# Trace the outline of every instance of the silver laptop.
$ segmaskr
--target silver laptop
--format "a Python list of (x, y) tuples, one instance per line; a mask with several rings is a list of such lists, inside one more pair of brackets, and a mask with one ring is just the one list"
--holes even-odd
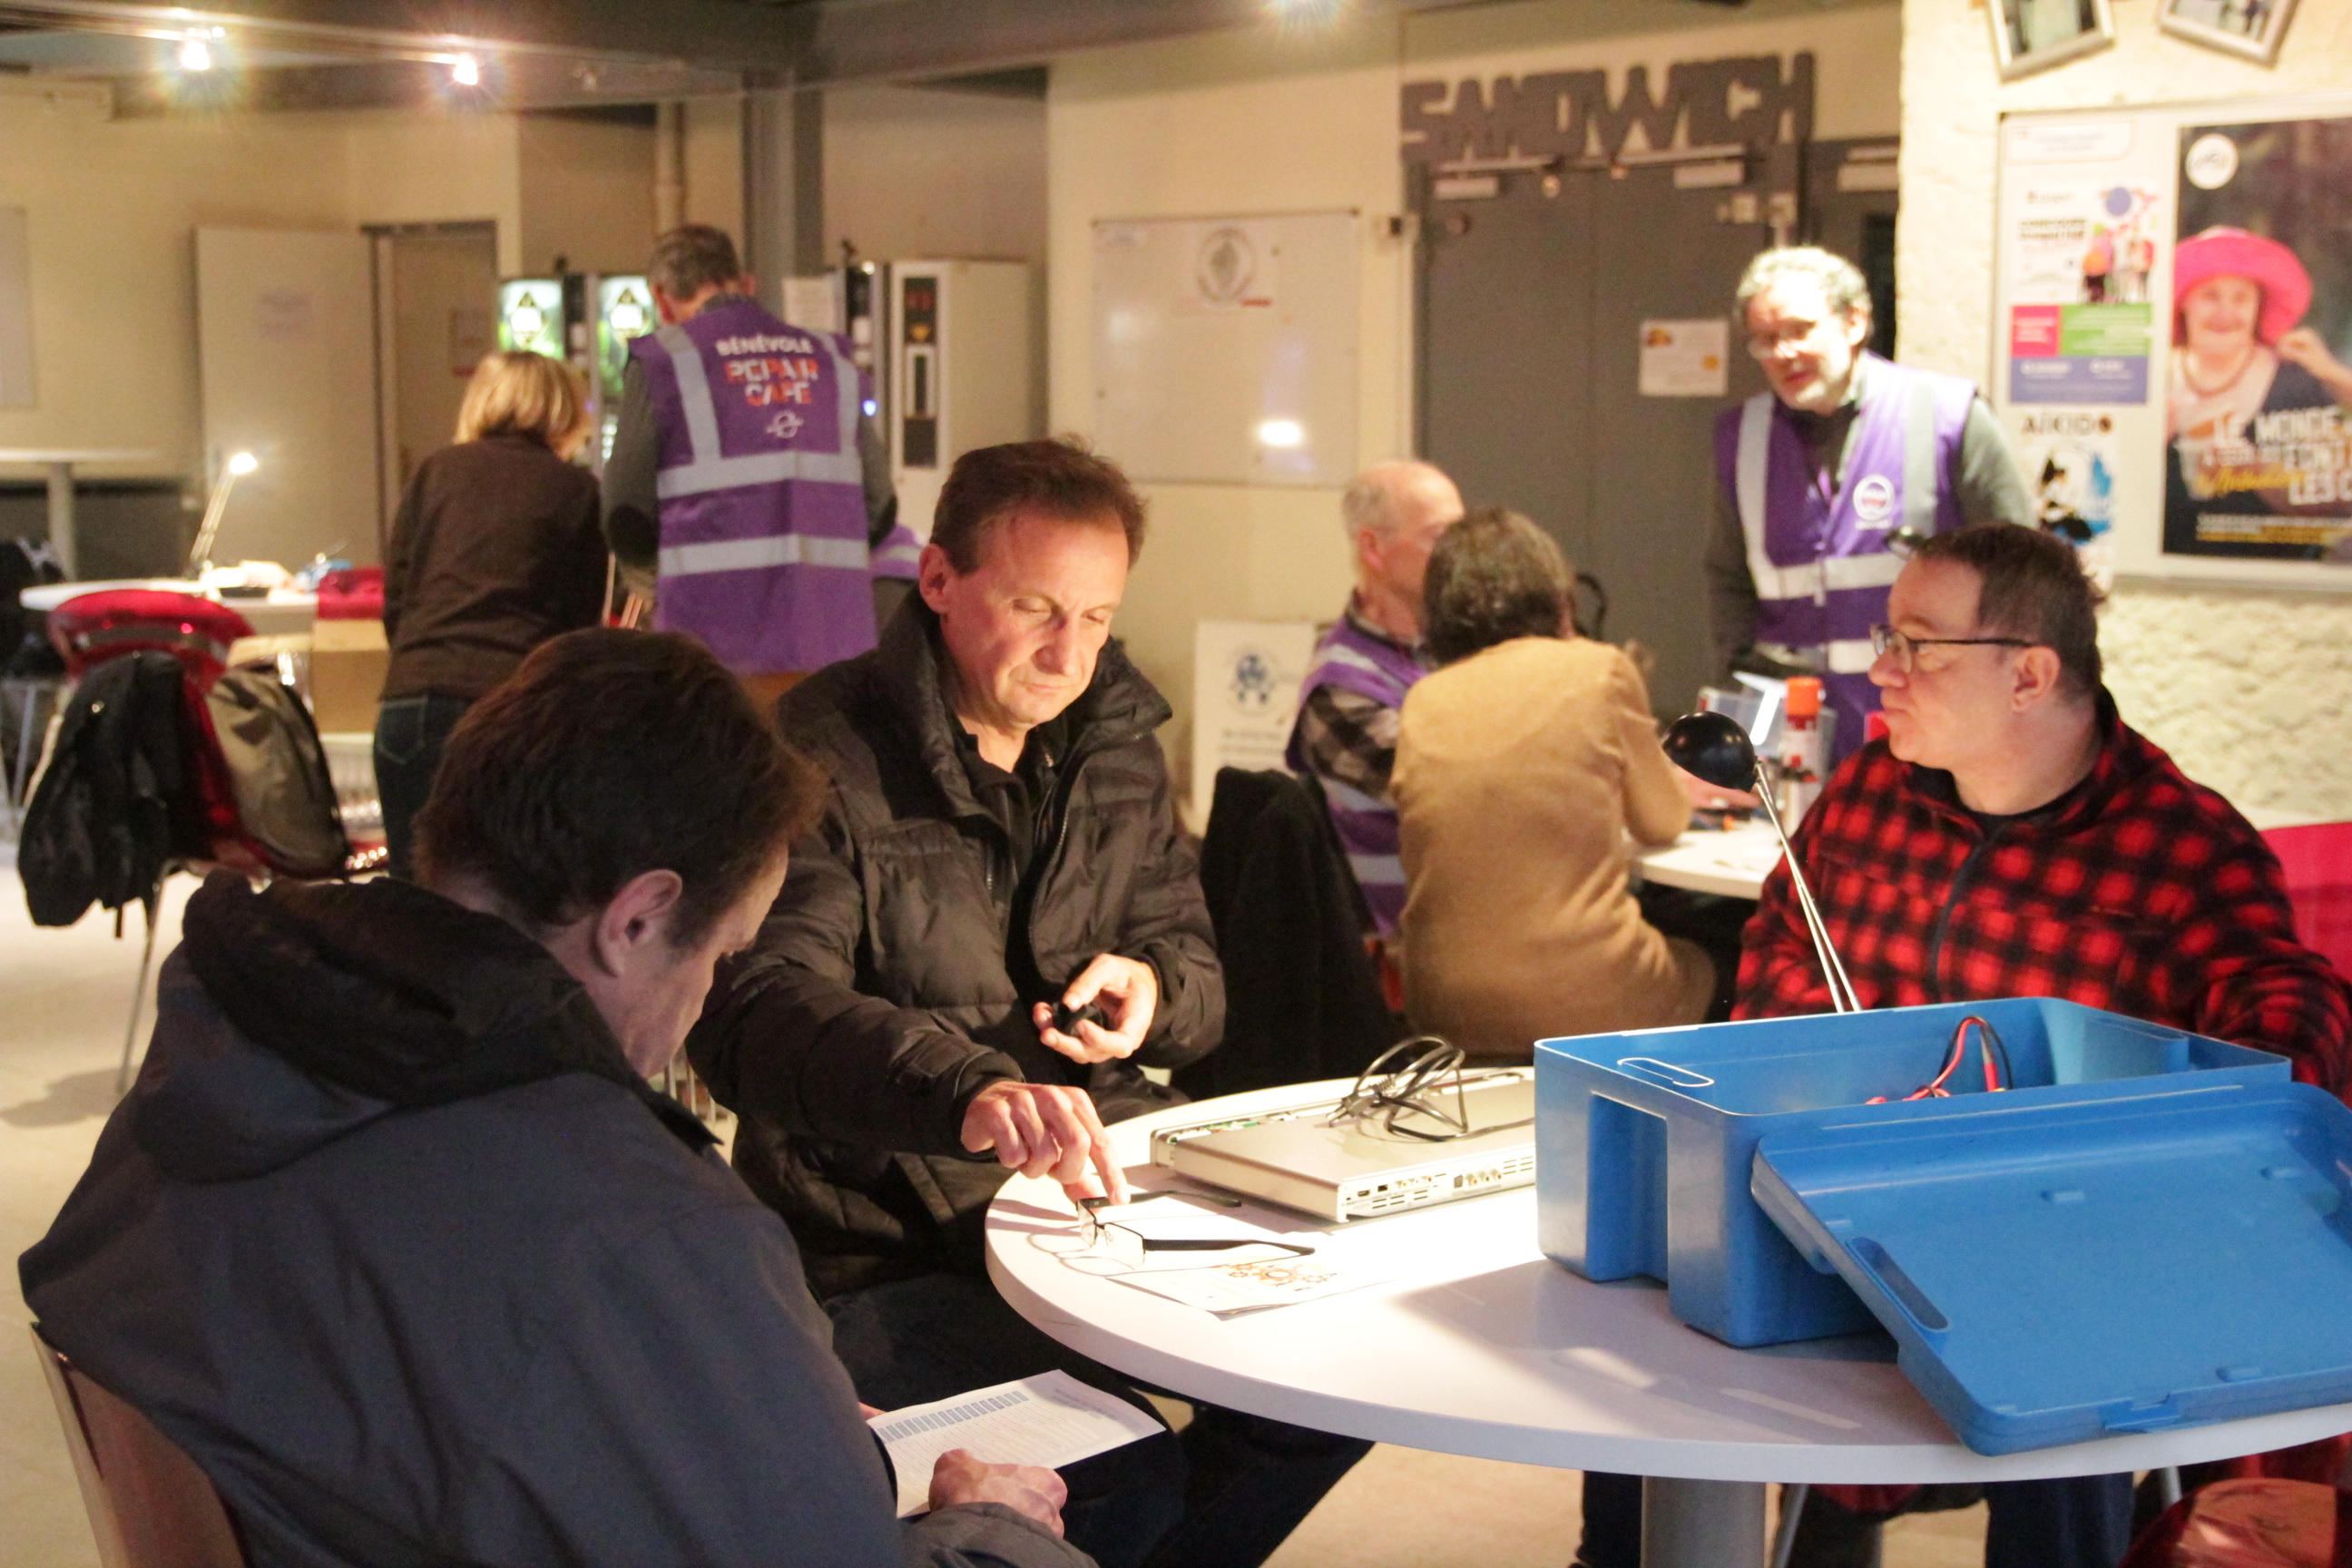
[[(1390, 1121), (1382, 1113), (1328, 1124), (1339, 1100), (1329, 1097), (1244, 1117), (1229, 1117), (1161, 1128), (1152, 1135), (1152, 1162), (1193, 1179), (1334, 1222), (1397, 1212), (1531, 1184), (1535, 1173), (1533, 1070), (1491, 1073), (1461, 1091), (1459, 1114), (1473, 1131), (1438, 1142), (1412, 1133), (1445, 1134), (1455, 1131), (1435, 1117), (1407, 1110)], [(1441, 1102), (1454, 1112), (1456, 1096), (1445, 1090)]]

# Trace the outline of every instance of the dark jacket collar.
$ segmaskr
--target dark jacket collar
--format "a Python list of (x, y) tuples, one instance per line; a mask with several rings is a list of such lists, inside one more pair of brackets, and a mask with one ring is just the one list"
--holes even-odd
[[(910, 597), (884, 629), (873, 658), (878, 689), (901, 729), (913, 740), (922, 763), (947, 798), (950, 815), (989, 815), (972, 795), (967, 772), (958, 750), (950, 707), (943, 686), (945, 653), (936, 614), (918, 597)], [(1066, 712), (1070, 730), (1065, 773), (1086, 756), (1149, 736), (1172, 715), (1169, 703), (1127, 658), (1121, 641), (1113, 637), (1102, 649), (1092, 681)]]
[[(216, 872), (190, 900), (184, 922), (185, 963), (242, 1042), (192, 1058), (163, 1054), (159, 1070), (142, 1076), (142, 1142), (159, 1161), (184, 1168), (267, 1167), (273, 1148), (289, 1158), (387, 1110), (433, 1107), (575, 1071), (604, 1079), (631, 1092), (694, 1149), (714, 1142), (689, 1112), (651, 1089), (635, 1071), (584, 991), (540, 944), (507, 923), (396, 879), (312, 886), (280, 881), (257, 893), (240, 876)], [(298, 1125), (271, 1125), (216, 1091), (229, 1082), (253, 1083), (273, 1072), (266, 1063), (205, 1068), (247, 1052), (246, 1044), (327, 1092), (309, 1098), (289, 1086), (279, 1099)]]

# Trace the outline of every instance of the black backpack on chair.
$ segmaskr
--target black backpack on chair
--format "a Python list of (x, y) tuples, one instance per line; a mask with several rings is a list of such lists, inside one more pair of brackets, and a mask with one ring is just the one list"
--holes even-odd
[(107, 661), (86, 674), (66, 702), (55, 747), (22, 824), (17, 864), (36, 925), (72, 926), (94, 901), (110, 910), (153, 900), (167, 863), (201, 849), (202, 831), (194, 816), (187, 769), (184, 679), (180, 664), (165, 653), (144, 650)]

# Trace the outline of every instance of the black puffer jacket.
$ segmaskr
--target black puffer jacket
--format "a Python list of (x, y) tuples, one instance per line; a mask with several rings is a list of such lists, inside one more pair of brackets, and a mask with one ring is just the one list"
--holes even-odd
[(1104, 648), (1093, 682), (1066, 714), (1067, 752), (1059, 761), (1058, 842), (1031, 900), (1029, 934), (1037, 973), (1058, 986), (1106, 951), (1151, 963), (1162, 994), (1146, 1042), (1133, 1059), (1080, 1068), (1039, 1043), (1028, 1009), (1052, 996), (1016, 983), (1010, 950), (1016, 869), (1006, 831), (973, 795), (941, 695), (937, 618), (917, 599), (890, 623), (877, 650), (823, 670), (788, 694), (778, 710), (787, 734), (833, 774), (828, 808), (814, 836), (794, 847), (787, 882), (752, 951), (724, 967), (688, 1049), (719, 1098), (745, 1119), (734, 1156), (746, 1183), (792, 1223), (819, 1294), (943, 1268), (978, 1270), (981, 1215), (1005, 1174), (991, 1159), (964, 1154), (959, 1138), (964, 1106), (986, 1084), (1004, 1079), (1085, 1085), (1108, 1121), (1169, 1102), (1139, 1068), (1182, 1066), (1213, 1047), (1223, 1028), (1223, 986), (1192, 850), (1174, 823), (1167, 771), (1152, 733), (1171, 710), (1114, 642)]

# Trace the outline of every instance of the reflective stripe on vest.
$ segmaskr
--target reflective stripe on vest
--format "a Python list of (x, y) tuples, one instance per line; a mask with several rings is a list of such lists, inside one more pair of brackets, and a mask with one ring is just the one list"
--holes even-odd
[(820, 538), (786, 534), (661, 548), (659, 554), (659, 574), (667, 577), (793, 565), (866, 571), (869, 552), (864, 541)]
[[(1891, 587), (1904, 564), (1902, 558), (1885, 551), (1864, 555), (1843, 555), (1791, 566), (1776, 565), (1767, 549), (1767, 491), (1774, 395), (1768, 391), (1749, 399), (1742, 409), (1735, 466), (1735, 497), (1751, 574), (1759, 599), (1811, 599), (1822, 604), (1832, 589)], [(1916, 384), (1906, 417), (1904, 514), (1907, 524), (1932, 533), (1937, 506), (1933, 386), (1924, 382)]]
[(905, 524), (898, 524), (871, 556), (871, 569), (875, 576), (913, 581), (919, 577), (922, 543)]
[(673, 324), (655, 335), (671, 358), (692, 458), (688, 464), (656, 472), (656, 495), (664, 500), (742, 487), (802, 479), (863, 485), (863, 468), (855, 443), (861, 401), (856, 370), (824, 334), (809, 334), (833, 360), (838, 390), (841, 449), (835, 452), (773, 451), (730, 458), (723, 456), (712, 395), (701, 351), (685, 331)]

